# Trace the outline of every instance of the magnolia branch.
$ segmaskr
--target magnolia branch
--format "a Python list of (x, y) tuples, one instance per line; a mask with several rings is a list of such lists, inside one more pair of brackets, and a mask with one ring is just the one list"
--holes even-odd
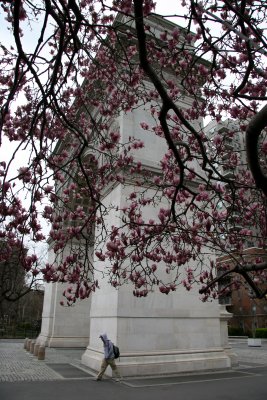
[(267, 289), (263, 290), (256, 285), (256, 284), (252, 277), (248, 274), (252, 272), (258, 272), (267, 270), (267, 261), (262, 263), (256, 264), (253, 263), (240, 266), (239, 263), (233, 268), (217, 275), (217, 277), (213, 279), (209, 282), (202, 288), (199, 291), (200, 294), (204, 294), (208, 292), (210, 288), (214, 287), (218, 283), (223, 281), (225, 277), (234, 274), (238, 274), (242, 276), (255, 293), (256, 297), (260, 299), (264, 297), (267, 293)]
[(185, 166), (177, 148), (171, 137), (166, 120), (168, 111), (172, 109), (182, 123), (194, 136), (197, 140), (201, 151), (203, 162), (202, 168), (207, 171), (207, 165), (210, 164), (205, 151), (201, 137), (189, 122), (184, 117), (176, 105), (168, 95), (161, 81), (150, 64), (148, 60), (146, 45), (146, 36), (144, 28), (143, 13), (143, 2), (136, 0), (134, 2), (135, 19), (139, 51), (140, 65), (154, 85), (160, 96), (162, 101), (162, 105), (159, 118), (168, 146), (172, 150), (180, 169), (180, 180), (179, 187), (182, 188), (184, 180), (184, 172)]

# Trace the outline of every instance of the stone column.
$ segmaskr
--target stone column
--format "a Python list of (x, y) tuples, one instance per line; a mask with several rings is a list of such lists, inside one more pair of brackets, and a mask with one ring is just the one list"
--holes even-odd
[(50, 283), (45, 285), (45, 291), (41, 331), (37, 339), (37, 344), (52, 347), (86, 347), (88, 341), (90, 322), (89, 316), (90, 310), (90, 300), (85, 300), (78, 302), (73, 307), (64, 307), (60, 305), (60, 301), (62, 298), (62, 293), (64, 289), (64, 284)]
[(224, 346), (226, 352), (230, 358), (231, 360), (231, 365), (233, 366), (237, 366), (238, 364), (238, 358), (236, 353), (234, 353), (229, 343), (228, 334), (228, 322), (231, 317), (232, 319), (232, 314), (227, 311), (225, 306), (224, 305), (220, 305), (220, 316), (222, 345)]
[[(66, 307), (60, 305), (60, 301), (64, 299), (62, 295), (64, 289), (69, 285), (60, 283), (45, 283), (45, 289), (41, 331), (37, 339), (36, 343), (43, 346), (54, 347), (86, 347), (88, 343), (90, 324), (90, 309), (91, 299), (87, 299), (82, 301), (77, 301), (74, 306)], [(50, 243), (49, 254), (49, 260), (52, 260), (54, 256), (52, 245)]]

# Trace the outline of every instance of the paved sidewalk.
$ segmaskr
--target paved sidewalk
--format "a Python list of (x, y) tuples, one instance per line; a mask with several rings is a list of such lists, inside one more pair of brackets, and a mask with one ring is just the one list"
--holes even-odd
[[(85, 350), (84, 348), (76, 349), (46, 348), (45, 360), (41, 361), (24, 349), (24, 340), (12, 340), (0, 339), (0, 382), (42, 381), (73, 380), (81, 379), (86, 380), (91, 380), (95, 378), (95, 373), (81, 363), (81, 356)], [(237, 356), (239, 364), (234, 370), (267, 365), (267, 341), (263, 341), (262, 347), (248, 347), (247, 342), (242, 340), (231, 340), (230, 343)], [(134, 378), (125, 380), (130, 384), (134, 382)], [(166, 377), (162, 377), (162, 381), (166, 380)], [(140, 382), (140, 377), (136, 381)]]
[(267, 339), (262, 339), (262, 347), (249, 347), (247, 343), (247, 339), (229, 339), (229, 343), (237, 357), (239, 364), (239, 368), (242, 368), (243, 365), (255, 364), (262, 365), (267, 365)]
[(107, 378), (100, 382), (94, 381), (94, 373), (80, 364), (80, 357), (85, 349), (46, 349), (46, 356), (44, 361), (39, 361), (23, 348), (24, 341), (9, 341), (0, 339), (0, 400), (82, 400), (87, 399), (102, 400), (107, 398), (111, 400), (161, 400), (165, 398), (188, 400), (196, 399), (201, 400), (265, 400), (267, 396), (267, 341), (259, 348), (248, 348), (247, 343), (243, 341), (232, 341), (232, 347), (239, 360), (239, 366), (230, 370), (217, 372), (213, 371), (188, 374), (182, 374), (175, 376), (145, 377), (138, 377), (123, 379), (121, 383), (116, 383), (112, 378)]
[(85, 350), (84, 348), (80, 349), (72, 349), (46, 348), (45, 353), (45, 360), (41, 361), (24, 349), (24, 340), (10, 340), (0, 339), (0, 382), (31, 381), (43, 381), (60, 380), (68, 378), (92, 378), (94, 375), (86, 367), (81, 364), (81, 356)]

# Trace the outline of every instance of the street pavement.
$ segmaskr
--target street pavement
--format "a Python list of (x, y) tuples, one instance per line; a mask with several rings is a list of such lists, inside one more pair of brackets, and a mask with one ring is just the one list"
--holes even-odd
[(262, 347), (248, 347), (246, 341), (239, 339), (231, 340), (230, 344), (238, 360), (238, 366), (226, 371), (211, 371), (204, 373), (181, 374), (176, 376), (145, 377), (127, 378), (118, 383), (111, 378), (107, 378), (100, 382), (94, 381), (95, 373), (80, 363), (80, 358), (85, 349), (64, 349), (46, 348), (45, 360), (41, 361), (23, 348), (23, 341), (0, 339), (0, 400), (80, 400), (84, 399), (133, 400), (160, 400), (170, 398), (185, 400), (267, 400), (267, 341), (262, 342)]

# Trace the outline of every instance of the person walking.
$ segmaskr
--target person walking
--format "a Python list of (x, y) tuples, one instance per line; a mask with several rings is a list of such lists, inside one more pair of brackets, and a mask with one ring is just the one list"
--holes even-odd
[(98, 381), (102, 380), (102, 378), (109, 364), (116, 377), (116, 382), (119, 382), (121, 379), (115, 360), (115, 358), (113, 348), (113, 344), (108, 338), (106, 333), (104, 333), (99, 336), (103, 343), (104, 349), (104, 358), (102, 361), (100, 371), (97, 376), (96, 380)]

